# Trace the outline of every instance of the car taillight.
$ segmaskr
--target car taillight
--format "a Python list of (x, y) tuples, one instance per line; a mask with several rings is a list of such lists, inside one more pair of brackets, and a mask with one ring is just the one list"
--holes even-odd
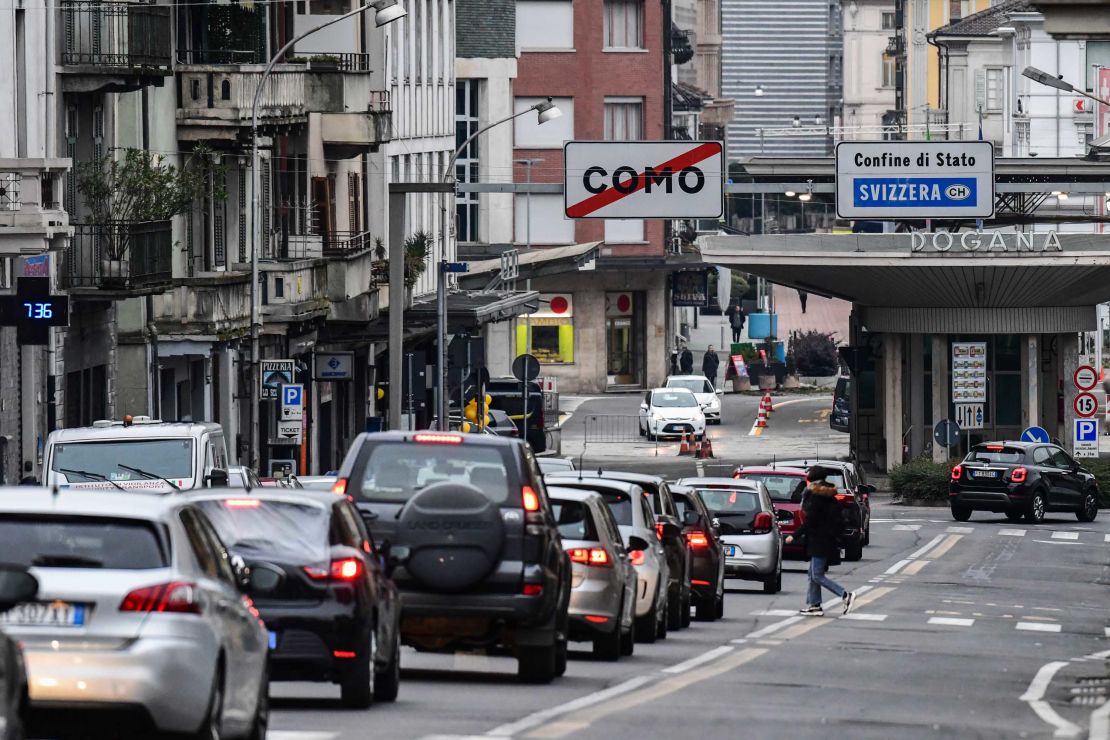
[(332, 489), (331, 489), (333, 493), (341, 495), (345, 495), (348, 481), (344, 478), (339, 478), (333, 485)]
[(753, 530), (757, 533), (763, 533), (770, 532), (773, 526), (773, 518), (771, 514), (767, 512), (760, 512), (755, 516), (753, 524)]
[(522, 503), (523, 507), (526, 512), (538, 512), (540, 509), (540, 503), (538, 495), (532, 487), (526, 485), (522, 487)]
[(464, 440), (462, 435), (443, 433), (418, 433), (414, 435), (413, 440), (418, 443), (437, 444), (449, 444), (454, 445), (461, 444)]
[(951, 472), (951, 480), (956, 481), (961, 479), (963, 470), (962, 465), (958, 464), (954, 466)]
[(543, 594), (543, 584), (524, 584), (522, 590), (522, 594), (526, 596), (538, 596)]
[(1005, 449), (1003, 445), (986, 445), (986, 449), (992, 451), (1001, 451)]
[(362, 562), (356, 558), (344, 558), (342, 559), (332, 560), (328, 569), (311, 566), (304, 566), (303, 571), (313, 580), (321, 581), (330, 579), (334, 581), (351, 582), (362, 576), (363, 568)]
[(643, 565), (645, 561), (645, 551), (641, 550), (634, 550), (629, 553), (631, 564), (635, 566)]
[(662, 541), (664, 537), (664, 523), (658, 521), (655, 525), (655, 530), (657, 538)]
[(854, 502), (855, 500), (854, 496), (849, 493), (839, 493), (835, 495), (835, 499), (841, 503), (845, 503)]
[(1015, 483), (1024, 483), (1027, 479), (1027, 470), (1023, 467), (1016, 467), (1011, 474), (1011, 481)]
[(710, 581), (697, 579), (693, 579), (690, 581), (692, 585), (707, 586), (711, 585)]
[(175, 581), (136, 589), (127, 594), (122, 601), (119, 608), (121, 612), (165, 613), (180, 613), (203, 614), (196, 585), (188, 582)]
[(709, 541), (707, 536), (701, 532), (691, 532), (686, 535), (688, 544), (691, 549), (703, 549), (709, 547)]
[(574, 548), (567, 551), (572, 562), (601, 567), (606, 567), (612, 565), (607, 551), (603, 548)]

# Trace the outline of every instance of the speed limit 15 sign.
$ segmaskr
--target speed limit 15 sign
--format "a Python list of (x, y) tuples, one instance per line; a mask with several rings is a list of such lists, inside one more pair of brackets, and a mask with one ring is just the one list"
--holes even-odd
[(1094, 416), (1098, 413), (1099, 407), (1099, 403), (1096, 397), (1092, 393), (1084, 392), (1076, 395), (1073, 404), (1073, 408), (1077, 416), (1083, 418), (1089, 418)]

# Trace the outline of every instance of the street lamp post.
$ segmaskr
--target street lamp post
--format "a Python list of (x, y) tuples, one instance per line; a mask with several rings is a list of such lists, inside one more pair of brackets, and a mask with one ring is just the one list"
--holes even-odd
[(1086, 91), (1076, 88), (1070, 83), (1062, 79), (1062, 77), (1056, 77), (1035, 67), (1028, 66), (1023, 70), (1022, 75), (1040, 84), (1067, 92), (1072, 92), (1091, 99), (1104, 105), (1110, 106), (1110, 102), (1086, 92)]
[[(447, 324), (446, 292), (447, 238), (447, 201), (445, 193), (441, 205), (441, 246), (437, 286), (437, 332), (436, 336), (437, 348), (437, 414), (439, 430), (444, 431), (448, 429), (448, 408), (446, 376), (447, 369), (446, 346)], [(480, 128), (468, 137), (455, 151), (447, 164), (443, 176), (443, 181), (448, 184), (453, 178), (455, 162), (468, 145), (484, 132), (533, 111), (538, 113), (538, 125), (557, 118), (563, 114), (550, 97), (525, 109)], [(452, 232), (457, 214), (457, 209), (452, 216)]]
[(286, 43), (269, 59), (257, 84), (251, 107), (251, 139), (252, 143), (251, 164), (252, 171), (251, 230), (250, 334), (251, 344), (250, 411), (251, 418), (249, 433), (250, 447), (249, 454), (251, 467), (257, 470), (260, 460), (260, 410), (259, 385), (261, 316), (258, 297), (260, 232), (259, 199), (260, 185), (258, 131), (258, 108), (264, 85), (271, 75), (274, 65), (297, 43), (313, 33), (371, 9), (376, 11), (375, 22), (379, 28), (408, 14), (395, 0), (376, 0), (371, 3), (361, 6), (298, 35)]
[[(526, 191), (526, 248), (529, 252), (532, 246), (531, 233), (531, 190)], [(518, 160), (514, 160), (514, 164), (520, 164), (525, 166), (526, 170), (526, 184), (530, 185), (532, 182), (532, 166), (536, 164), (541, 164), (544, 160), (536, 159), (522, 159)], [(531, 354), (531, 315), (529, 312), (526, 317), (525, 353)], [(531, 290), (531, 281), (529, 277), (526, 281), (525, 289)]]

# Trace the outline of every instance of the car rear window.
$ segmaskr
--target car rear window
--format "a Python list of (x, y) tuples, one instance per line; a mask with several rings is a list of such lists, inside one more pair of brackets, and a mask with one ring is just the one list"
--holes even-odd
[(633, 522), (632, 506), (630, 497), (626, 494), (614, 493), (603, 493), (602, 495), (605, 502), (611, 511), (618, 525), (631, 526)]
[(1002, 447), (984, 447), (973, 448), (965, 459), (965, 462), (978, 462), (990, 464), (1007, 464), (1023, 462), (1025, 453), (1022, 448)]
[(245, 497), (202, 501), (198, 504), (215, 528), (228, 549), (248, 560), (274, 560), (285, 563), (319, 563), (329, 559), (330, 514), (322, 505), (272, 501)]
[(120, 570), (143, 570), (167, 567), (169, 558), (164, 537), (159, 536), (157, 525), (146, 521), (84, 517), (2, 516), (0, 520), (0, 540), (3, 544), (3, 562), (26, 567), (86, 568)]
[(361, 480), (347, 489), (357, 500), (403, 502), (407, 501), (424, 488), (442, 482), (450, 482), (471, 485), (486, 495), (492, 502), (503, 503), (509, 499), (509, 487), (508, 474), (501, 448), (471, 444), (450, 444), (384, 442), (372, 446), (366, 461)]
[(597, 530), (588, 506), (582, 502), (553, 499), (551, 504), (561, 538), (575, 540), (598, 540)]
[(760, 509), (758, 493), (733, 489), (712, 489), (704, 488), (698, 489), (698, 493), (709, 510), (715, 514), (744, 513), (756, 512)]
[(772, 501), (800, 503), (806, 484), (805, 478), (800, 476), (790, 476), (779, 474), (770, 474), (756, 473), (748, 474), (743, 473), (739, 476), (743, 480), (761, 481), (766, 485)]
[(690, 391), (694, 393), (714, 393), (712, 387), (707, 380), (698, 378), (669, 378), (665, 387), (672, 388), (682, 388)]

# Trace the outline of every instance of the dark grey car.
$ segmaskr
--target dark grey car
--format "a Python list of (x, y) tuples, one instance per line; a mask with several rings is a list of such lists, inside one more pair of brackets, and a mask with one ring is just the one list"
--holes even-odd
[[(0, 740), (22, 740), (28, 717), (29, 703), (26, 671), (21, 649), (15, 641), (0, 631), (0, 733)], [(0, 614), (21, 603), (32, 601), (38, 592), (38, 582), (26, 569), (14, 566), (0, 565)]]

